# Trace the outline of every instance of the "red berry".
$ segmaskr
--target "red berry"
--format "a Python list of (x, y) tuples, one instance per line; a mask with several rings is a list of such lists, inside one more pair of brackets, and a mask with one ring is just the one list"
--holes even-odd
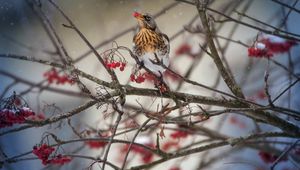
[(121, 64), (121, 67), (125, 67), (126, 65), (125, 61), (124, 63), (123, 61)]
[(145, 81), (145, 77), (143, 75), (139, 75), (136, 79), (137, 84), (138, 83), (141, 83)]
[(120, 62), (116, 62), (115, 65), (116, 67), (120, 67), (121, 63), (120, 65)]
[(133, 74), (130, 75), (130, 79), (133, 83), (135, 80), (135, 75)]
[(116, 63), (114, 62), (111, 63), (111, 68), (116, 68)]

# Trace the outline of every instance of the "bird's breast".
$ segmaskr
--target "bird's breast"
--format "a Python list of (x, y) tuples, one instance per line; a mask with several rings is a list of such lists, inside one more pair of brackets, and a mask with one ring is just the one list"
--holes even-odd
[(160, 45), (160, 44), (164, 43), (163, 39), (162, 38), (159, 34), (154, 31), (150, 30), (151, 29), (142, 28), (137, 34), (134, 39), (134, 41), (135, 45), (145, 53), (146, 52), (154, 52)]

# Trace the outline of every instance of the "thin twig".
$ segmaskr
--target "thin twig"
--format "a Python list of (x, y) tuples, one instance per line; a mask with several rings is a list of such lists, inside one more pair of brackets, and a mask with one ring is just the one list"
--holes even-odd
[(290, 151), (290, 150), (294, 148), (300, 140), (296, 140), (295, 142), (286, 149), (285, 150), (285, 151), (281, 153), (278, 157), (273, 163), (270, 168), (270, 170), (274, 170), (275, 166), (279, 163), (279, 161), (287, 155)]

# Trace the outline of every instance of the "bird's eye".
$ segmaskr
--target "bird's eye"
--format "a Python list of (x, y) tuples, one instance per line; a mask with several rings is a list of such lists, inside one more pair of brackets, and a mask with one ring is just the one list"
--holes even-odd
[(151, 17), (150, 17), (146, 15), (145, 14), (144, 18), (146, 21), (150, 21), (151, 19)]

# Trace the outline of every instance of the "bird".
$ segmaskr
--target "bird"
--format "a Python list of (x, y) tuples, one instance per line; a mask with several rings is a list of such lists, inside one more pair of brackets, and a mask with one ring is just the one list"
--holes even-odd
[(133, 36), (133, 52), (139, 59), (144, 66), (157, 76), (163, 77), (162, 76), (166, 69), (169, 65), (169, 59), (170, 45), (168, 36), (160, 31), (152, 15), (148, 13), (144, 13), (134, 12), (133, 15), (138, 21), (138, 29), (137, 33)]

